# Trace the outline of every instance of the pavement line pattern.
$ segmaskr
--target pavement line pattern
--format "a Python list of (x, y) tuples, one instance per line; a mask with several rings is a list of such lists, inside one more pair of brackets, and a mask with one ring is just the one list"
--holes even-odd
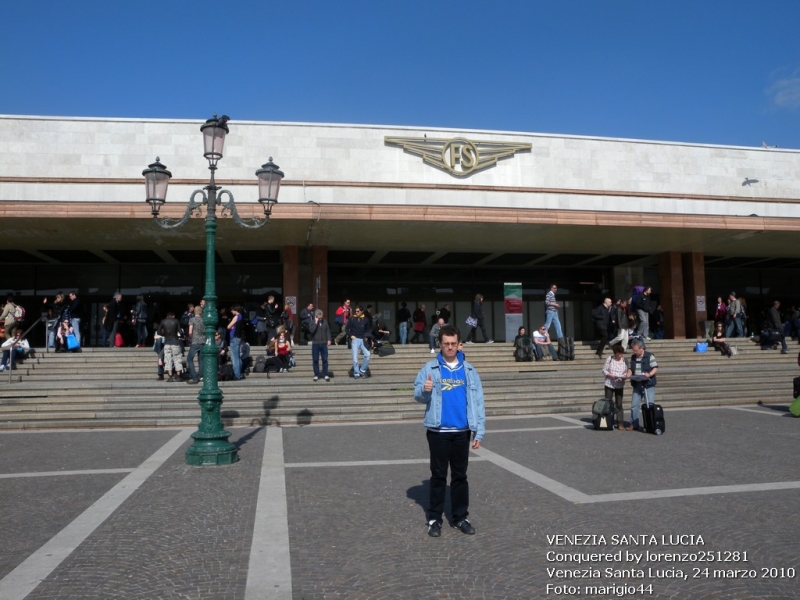
[[(376, 466), (401, 465), (414, 464), (424, 464), (428, 465), (430, 461), (429, 457), (424, 459), (409, 459), (387, 460), (365, 461), (351, 461), (329, 462), (289, 463), (285, 464), (285, 468), (294, 468), (311, 467), (315, 468), (334, 467), (353, 467)], [(479, 462), (488, 460), (489, 459), (478, 457), (479, 458), (470, 457), (470, 462)]]
[(577, 418), (565, 416), (566, 415), (559, 415), (553, 414), (555, 415), (550, 415), (551, 418), (561, 420), (570, 423), (574, 424), (578, 424), (585, 427), (587, 423)]
[(291, 600), (293, 595), (288, 522), (288, 510), (286, 490), (284, 452), (282, 431), (280, 427), (264, 428), (266, 435), (264, 446), (255, 518), (245, 594), (245, 600)]
[(567, 500), (576, 503), (583, 503), (591, 501), (591, 496), (588, 495), (548, 477), (481, 447), (481, 448), (471, 451), (479, 456), (500, 467), (530, 482)]
[(731, 410), (735, 410), (739, 411), (750, 412), (759, 414), (773, 416), (778, 416), (782, 417), (788, 414), (788, 411), (767, 411), (769, 410), (730, 406), (732, 407), (725, 407)]
[(131, 468), (123, 469), (107, 469), (87, 470), (65, 471), (33, 472), (0, 474), (0, 479), (26, 478), (31, 477), (69, 476), (84, 475), (112, 474), (129, 473), (135, 470)]
[(750, 484), (738, 484), (722, 486), (713, 486), (657, 490), (625, 493), (601, 494), (590, 496), (588, 502), (592, 503), (622, 501), (655, 499), (688, 496), (750, 492), (759, 492), (792, 489), (800, 489), (800, 480), (791, 482), (781, 482)]
[(570, 425), (550, 427), (523, 428), (507, 429), (492, 429), (487, 432), (492, 434), (501, 433), (535, 432), (540, 431), (560, 430), (577, 429), (586, 429), (586, 424), (581, 422), (581, 425)]
[(181, 431), (170, 440), (57, 534), (36, 551), (0, 581), (0, 597), (4, 600), (22, 600), (29, 594), (47, 577), (132, 494), (183, 445), (190, 435), (191, 429)]

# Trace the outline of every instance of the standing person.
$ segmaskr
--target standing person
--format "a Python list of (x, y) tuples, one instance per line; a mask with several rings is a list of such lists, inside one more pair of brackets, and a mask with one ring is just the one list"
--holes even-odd
[(302, 345), (308, 345), (311, 336), (310, 327), (315, 318), (314, 303), (309, 303), (300, 313), (299, 317), (300, 323), (300, 336), (299, 343)]
[(414, 312), (412, 320), (413, 320), (413, 326), (414, 334), (409, 343), (416, 343), (419, 338), (424, 339), (424, 334), (426, 322), (425, 304), (419, 304)]
[[(187, 364), (190, 375), (190, 379), (186, 383), (193, 384), (197, 384), (201, 378), (195, 365), (195, 358), (202, 349), (206, 341), (205, 328), (202, 317), (202, 307), (195, 305), (193, 317), (189, 320), (189, 333), (188, 338), (190, 345), (187, 357)], [(201, 354), (198, 361), (199, 363), (199, 371), (202, 372), (203, 368), (203, 360)]]
[(640, 425), (641, 402), (643, 398), (649, 406), (655, 402), (656, 374), (658, 370), (658, 366), (655, 356), (651, 353), (645, 350), (642, 340), (634, 339), (631, 345), (633, 355), (630, 362), (631, 380), (633, 388), (631, 407), (631, 424), (625, 428), (629, 430), (644, 430)]
[(335, 344), (339, 344), (346, 339), (347, 334), (346, 331), (347, 324), (352, 315), (351, 306), (351, 302), (349, 299), (345, 299), (341, 306), (337, 307), (335, 321), (339, 327), (339, 331), (334, 341)]
[(280, 321), (281, 313), (280, 305), (277, 302), (274, 295), (270, 294), (268, 296), (265, 308), (267, 329), (267, 339), (270, 340), (277, 337), (277, 330), (281, 323)]
[(485, 408), (481, 379), (472, 365), (464, 360), (463, 353), (459, 352), (460, 331), (452, 325), (440, 328), (438, 339), (441, 350), (438, 356), (425, 364), (415, 379), (415, 400), (427, 405), (422, 425), (427, 428), (426, 435), (429, 447), (431, 476), (429, 503), (427, 512), (428, 536), (440, 537), (443, 518), (448, 467), (450, 471), (452, 526), (469, 535), (475, 534), (475, 529), (468, 520), (469, 492), (467, 473), (470, 448), (479, 449), (485, 433)]
[(614, 338), (608, 342), (610, 346), (619, 343), (623, 348), (627, 348), (629, 335), (629, 325), (627, 311), (627, 301), (623, 299), (618, 300), (614, 310), (616, 314), (617, 332)]
[(780, 340), (782, 345), (781, 354), (788, 354), (788, 348), (783, 330), (783, 326), (781, 321), (780, 308), (780, 301), (775, 300), (769, 311), (769, 319), (774, 330), (778, 331), (781, 336)]
[(265, 346), (268, 340), (267, 333), (267, 312), (266, 308), (267, 304), (265, 300), (256, 312), (256, 318), (257, 322), (256, 327), (256, 341), (259, 346)]
[(179, 335), (179, 331), (181, 326), (173, 311), (169, 311), (165, 319), (159, 323), (158, 332), (164, 339), (163, 355), (164, 371), (169, 375), (168, 382), (180, 381), (183, 367), (182, 360), (182, 351), (183, 347)]
[[(0, 315), (0, 320), (5, 320), (5, 331), (6, 339), (11, 339), (14, 335), (15, 330), (20, 327), (20, 324), (16, 321), (15, 316), (16, 307), (13, 296), (9, 296), (1, 314)], [(61, 321), (59, 318), (59, 324)]]
[(70, 323), (74, 331), (74, 334), (79, 344), (81, 344), (81, 322), (83, 314), (83, 308), (81, 300), (77, 296), (76, 291), (70, 291), (68, 295), (69, 301), (69, 309)]
[(194, 313), (195, 306), (192, 302), (187, 304), (187, 309), (182, 313), (179, 321), (183, 332), (183, 339), (189, 339), (189, 324), (190, 320), (194, 317), (195, 311)]
[[(312, 349), (312, 361), (314, 374), (313, 381), (317, 381), (322, 376), (326, 382), (330, 381), (328, 370), (328, 350), (331, 343), (331, 331), (328, 323), (323, 317), (323, 310), (317, 309), (314, 313), (313, 318), (308, 327)], [(319, 363), (321, 359), (322, 367), (320, 370)]]
[(642, 293), (638, 295), (634, 303), (634, 308), (639, 319), (639, 327), (637, 331), (637, 334), (646, 340), (651, 341), (649, 327), (649, 316), (652, 309), (650, 296), (652, 292), (652, 287), (646, 287)]
[(409, 323), (411, 320), (411, 315), (406, 302), (401, 302), (400, 308), (396, 313), (396, 321), (398, 325), (399, 339), (399, 343), (403, 345), (408, 344), (408, 333)]
[(725, 322), (727, 313), (727, 306), (721, 296), (717, 298), (717, 302), (714, 315), (714, 320), (720, 322)]
[(242, 313), (242, 307), (237, 304), (231, 307), (231, 319), (227, 326), (227, 331), (229, 338), (229, 354), (234, 374), (234, 379), (238, 380), (242, 379), (241, 345), (244, 334), (244, 321)]
[(136, 347), (140, 348), (144, 347), (148, 333), (147, 329), (148, 311), (148, 307), (142, 295), (137, 295), (135, 305), (131, 312), (132, 314), (132, 322), (135, 326), (137, 335), (137, 340)]
[(116, 337), (119, 332), (121, 335), (121, 329), (120, 325), (122, 320), (122, 294), (116, 291), (109, 305), (109, 311), (106, 318), (110, 320), (111, 325), (108, 343), (108, 347), (116, 347)]
[[(371, 337), (371, 324), (368, 319), (364, 316), (362, 307), (358, 304), (354, 310), (354, 314), (352, 318), (347, 321), (346, 334), (350, 340), (353, 366), (353, 377), (357, 379), (367, 377), (367, 371), (370, 359), (370, 352), (367, 342), (367, 338)], [(363, 355), (363, 361), (359, 367), (358, 358), (359, 350)]]
[(480, 328), (483, 336), (484, 342), (488, 344), (495, 343), (488, 335), (485, 328), (485, 318), (483, 310), (484, 295), (478, 293), (473, 300), (471, 315), (476, 321), (476, 325), (472, 327), (466, 343), (469, 344), (473, 344), (476, 339), (476, 332), (477, 328)]
[(665, 314), (663, 308), (661, 304), (657, 304), (657, 305), (653, 313), (654, 331), (654, 335), (655, 339), (664, 339), (665, 329)]
[(592, 314), (592, 319), (596, 329), (601, 338), (596, 353), (597, 358), (602, 358), (603, 351), (608, 342), (609, 336), (608, 330), (610, 326), (612, 313), (612, 302), (611, 298), (605, 298), (602, 304), (593, 309)]
[(725, 338), (738, 337), (744, 337), (741, 315), (741, 303), (737, 298), (735, 292), (731, 292), (728, 299), (729, 299), (726, 317), (727, 324), (725, 332)]
[(443, 307), (436, 311), (438, 317), (444, 320), (444, 324), (449, 324), (451, 316), (451, 307), (449, 303), (446, 303)]
[(114, 321), (112, 314), (113, 307), (112, 303), (107, 303), (102, 306), (103, 314), (101, 325), (101, 347), (109, 347), (109, 339), (114, 325)]
[(557, 284), (552, 284), (545, 298), (545, 321), (544, 325), (549, 334), (551, 324), (555, 325), (556, 335), (556, 341), (561, 339), (563, 337), (563, 333), (559, 318), (558, 310), (561, 306), (556, 300)]
[(280, 321), (285, 329), (287, 336), (288, 340), (293, 340), (294, 324), (293, 315), (291, 305), (287, 303), (284, 306), (284, 308), (280, 315)]
[(603, 374), (605, 375), (604, 390), (606, 400), (611, 401), (613, 396), (616, 414), (616, 430), (624, 430), (624, 413), (623, 402), (624, 384), (626, 379), (631, 376), (631, 371), (627, 363), (624, 358), (625, 348), (621, 345), (617, 344), (612, 347), (613, 355), (608, 357), (605, 362), (603, 369)]

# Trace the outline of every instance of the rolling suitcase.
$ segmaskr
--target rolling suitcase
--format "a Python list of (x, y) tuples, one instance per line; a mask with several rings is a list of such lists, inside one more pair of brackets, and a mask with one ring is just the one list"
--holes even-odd
[(664, 413), (661, 405), (653, 403), (655, 404), (645, 404), (641, 406), (643, 424), (645, 431), (656, 435), (662, 435), (665, 431), (665, 426)]
[(605, 398), (603, 398), (596, 401), (595, 402), (592, 409), (592, 422), (595, 430), (612, 430), (615, 425), (615, 411), (612, 401)]

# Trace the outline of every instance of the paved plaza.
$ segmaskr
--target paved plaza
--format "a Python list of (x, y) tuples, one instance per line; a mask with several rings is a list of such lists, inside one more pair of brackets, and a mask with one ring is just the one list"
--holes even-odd
[(667, 410), (667, 432), (660, 437), (632, 432), (596, 432), (590, 429), (588, 414), (489, 419), (484, 447), (472, 453), (470, 463), (470, 518), (478, 533), (469, 537), (445, 524), (441, 539), (426, 536), (425, 511), (428, 488), (427, 444), (421, 423), (235, 428), (230, 439), (239, 445), (241, 460), (233, 466), (197, 468), (183, 464), (191, 429), (0, 432), (0, 596), (3, 600), (86, 599), (237, 599), (620, 598), (741, 599), (800, 598), (800, 468), (798, 461), (800, 423), (782, 406), (758, 406)]

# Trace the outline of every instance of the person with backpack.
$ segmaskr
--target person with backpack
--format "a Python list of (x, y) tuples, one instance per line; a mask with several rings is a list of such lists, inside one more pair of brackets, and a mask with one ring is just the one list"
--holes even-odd
[(534, 349), (532, 341), (529, 335), (527, 335), (526, 328), (523, 326), (519, 326), (518, 333), (514, 340), (514, 357), (516, 362), (529, 362), (534, 360)]
[(16, 329), (21, 328), (21, 320), (17, 315), (19, 314), (17, 309), (20, 308), (14, 302), (14, 296), (9, 296), (1, 314), (0, 315), (0, 320), (5, 320), (5, 331), (6, 339), (11, 339), (14, 335)]

